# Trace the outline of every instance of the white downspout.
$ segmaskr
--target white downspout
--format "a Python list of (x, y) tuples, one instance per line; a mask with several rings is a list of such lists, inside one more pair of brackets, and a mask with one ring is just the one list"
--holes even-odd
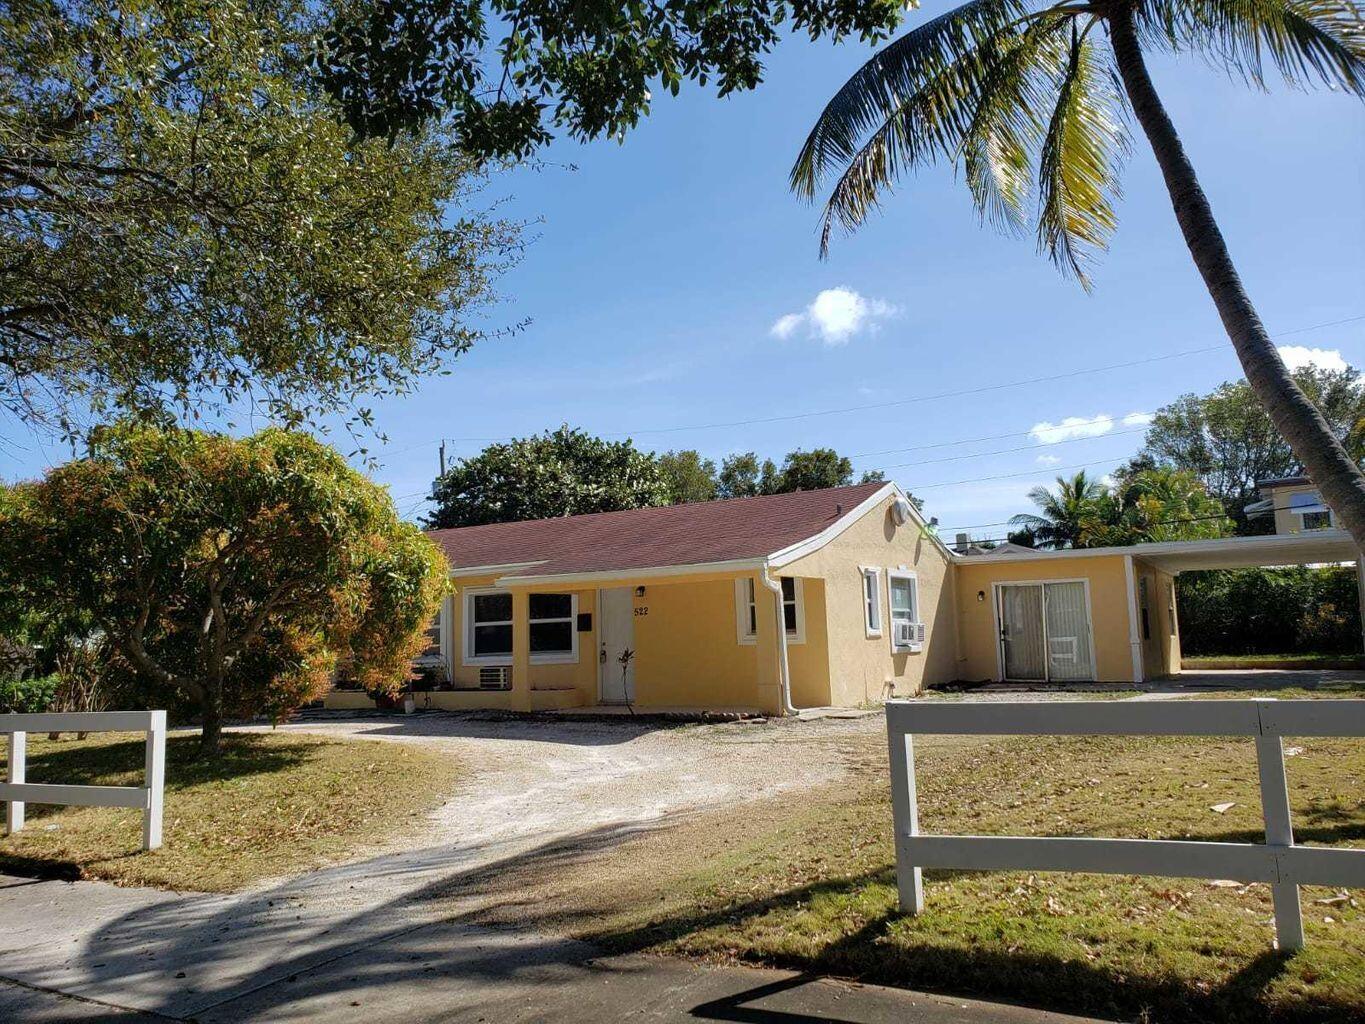
[(764, 562), (761, 568), (759, 577), (765, 587), (775, 594), (776, 622), (778, 640), (781, 704), (782, 714), (790, 716), (798, 713), (791, 700), (790, 672), (789, 667), (787, 637), (781, 583), (771, 577), (768, 563)]

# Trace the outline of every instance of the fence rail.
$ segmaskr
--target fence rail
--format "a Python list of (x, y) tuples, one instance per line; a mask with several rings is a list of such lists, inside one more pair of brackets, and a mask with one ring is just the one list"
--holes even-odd
[[(1294, 842), (1281, 737), (1365, 737), (1365, 700), (1259, 700), (1154, 702), (1009, 702), (940, 704), (894, 700), (886, 706), (899, 899), (902, 910), (918, 914), (924, 906), (922, 868), (1067, 871), (1229, 879), (1271, 883), (1276, 928), (1280, 949), (1300, 949), (1304, 941), (1298, 886), (1304, 884), (1365, 887), (1365, 850), (1295, 846)], [(1163, 735), (1248, 736), (1255, 737), (1266, 839), (1264, 844), (1100, 838), (930, 835), (920, 833), (912, 736), (925, 734), (988, 735)]]
[[(110, 712), (16, 714), (0, 715), (0, 733), (9, 733), (7, 779), (0, 786), (0, 800), (7, 801), (6, 832), (19, 832), (24, 826), (26, 803), (135, 808), (144, 811), (143, 846), (146, 851), (161, 846), (165, 764), (166, 716), (165, 710)], [(128, 787), (31, 783), (26, 782), (28, 732), (143, 732), (146, 736), (144, 786)]]

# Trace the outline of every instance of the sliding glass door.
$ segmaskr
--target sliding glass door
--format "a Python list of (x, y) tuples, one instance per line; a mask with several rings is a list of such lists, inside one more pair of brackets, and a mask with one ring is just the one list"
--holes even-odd
[(1087, 589), (1082, 581), (998, 584), (1000, 627), (1001, 661), (1005, 680), (1013, 681), (1091, 681), (1095, 678), (1092, 637)]

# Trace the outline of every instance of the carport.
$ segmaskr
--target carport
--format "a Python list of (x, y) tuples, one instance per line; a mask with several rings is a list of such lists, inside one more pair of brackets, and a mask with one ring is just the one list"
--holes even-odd
[[(1297, 533), (1138, 545), (1132, 549), (1143, 561), (1173, 578), (1186, 571), (1278, 567), (1300, 565), (1355, 563), (1357, 571), (1357, 594), (1365, 608), (1365, 565), (1349, 534), (1342, 530), (1316, 530)], [(1272, 672), (1180, 672), (1182, 684), (1192, 684), (1202, 674), (1210, 685), (1252, 686), (1281, 685), (1317, 686), (1322, 673), (1300, 670)], [(1130, 599), (1141, 603), (1141, 593), (1130, 595)], [(1129, 642), (1141, 642), (1141, 637), (1131, 636)], [(1362, 650), (1365, 650), (1365, 635), (1362, 635)], [(1172, 671), (1180, 669), (1177, 661)]]
[(1181, 673), (1179, 623), (1174, 580), (1186, 571), (1356, 563), (1357, 591), (1365, 595), (1360, 557), (1349, 534), (1340, 530), (1318, 530), (1304, 533), (1139, 544), (1135, 546), (1038, 551), (1013, 548), (958, 558), (959, 679), (1023, 682), (1142, 682)]

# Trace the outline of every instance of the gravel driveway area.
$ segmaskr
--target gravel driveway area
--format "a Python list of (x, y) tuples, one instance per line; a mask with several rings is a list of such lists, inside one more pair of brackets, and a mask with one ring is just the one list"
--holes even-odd
[(430, 819), (429, 845), (511, 844), (561, 838), (607, 826), (638, 825), (725, 803), (765, 798), (787, 790), (836, 781), (847, 768), (847, 753), (856, 741), (885, 729), (882, 716), (805, 721), (699, 724), (663, 723), (657, 720), (528, 719), (494, 715), (437, 713), (401, 718), (311, 718), (282, 727), (288, 730), (381, 741), (419, 744), (429, 750), (449, 750), (462, 782)]

